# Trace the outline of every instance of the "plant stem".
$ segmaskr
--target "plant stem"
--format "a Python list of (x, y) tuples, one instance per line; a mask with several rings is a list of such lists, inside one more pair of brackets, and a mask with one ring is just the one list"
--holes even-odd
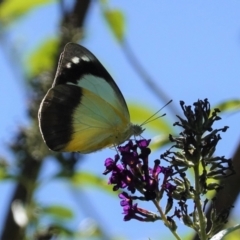
[(200, 189), (200, 184), (199, 186), (200, 181), (199, 174), (199, 164), (198, 164), (194, 167), (195, 185), (195, 202), (198, 214), (199, 221), (200, 231), (198, 231), (200, 239), (203, 240), (207, 239), (206, 228), (206, 224), (204, 212), (203, 213), (202, 207), (200, 195), (201, 194)]
[(176, 232), (176, 231), (173, 230), (170, 225), (165, 215), (162, 210), (162, 209), (159, 205), (159, 203), (155, 200), (153, 200), (153, 202), (159, 212), (161, 217), (164, 222), (164, 223), (169, 229), (175, 237), (176, 239), (181, 240), (181, 239)]

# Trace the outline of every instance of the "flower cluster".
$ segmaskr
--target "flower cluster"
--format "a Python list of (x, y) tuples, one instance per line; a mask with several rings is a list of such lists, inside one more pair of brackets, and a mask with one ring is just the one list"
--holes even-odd
[[(136, 141), (135, 145), (131, 140), (124, 146), (117, 147), (120, 154), (116, 155), (114, 160), (110, 158), (106, 159), (105, 163), (106, 169), (104, 174), (112, 173), (109, 179), (109, 184), (114, 185), (113, 190), (115, 191), (119, 189), (126, 189), (134, 195), (137, 191), (142, 194), (141, 196), (131, 195), (126, 192), (119, 193), (119, 197), (122, 199), (121, 206), (123, 206), (125, 215), (124, 220), (137, 219), (141, 221), (153, 221), (160, 218), (155, 214), (143, 209), (137, 207), (137, 204), (133, 204), (133, 200), (138, 200), (147, 201), (156, 199), (160, 200), (161, 196), (163, 195), (162, 191), (171, 192), (176, 188), (170, 182), (173, 171), (172, 167), (167, 168), (160, 166), (160, 160), (155, 160), (153, 168), (149, 168), (149, 162), (148, 158), (151, 151), (148, 147), (150, 140), (144, 140)], [(159, 188), (159, 175), (160, 173), (164, 174), (164, 178), (161, 190)], [(121, 158), (121, 164), (117, 163)]]
[[(180, 102), (185, 118), (178, 116), (179, 122), (173, 124), (182, 128), (183, 130), (180, 135), (175, 137), (170, 135), (169, 139), (173, 144), (170, 149), (164, 153), (150, 165), (150, 155), (151, 151), (149, 147), (150, 140), (130, 140), (126, 145), (118, 147), (118, 153), (115, 157), (106, 159), (105, 164), (106, 169), (104, 174), (110, 174), (109, 183), (113, 185), (113, 190), (115, 191), (120, 189), (125, 190), (119, 194), (123, 208), (124, 220), (127, 221), (133, 219), (141, 221), (151, 221), (162, 220), (177, 238), (176, 233), (177, 226), (175, 222), (174, 218), (181, 218), (185, 225), (194, 229), (202, 239), (206, 239), (214, 235), (216, 231), (226, 222), (229, 208), (226, 209), (224, 217), (216, 216), (218, 221), (212, 220), (212, 231), (206, 232), (206, 218), (204, 212), (206, 203), (202, 207), (202, 202), (207, 203), (207, 199), (203, 200), (202, 196), (211, 190), (219, 191), (222, 187), (216, 180), (230, 176), (234, 173), (231, 161), (223, 156), (219, 157), (214, 155), (217, 144), (221, 138), (219, 132), (225, 132), (228, 127), (224, 127), (219, 129), (213, 129), (212, 124), (221, 119), (216, 115), (219, 111), (217, 108), (211, 111), (209, 102), (206, 98), (204, 101), (199, 100), (193, 104), (194, 108), (185, 105), (184, 102)], [(140, 201), (152, 201), (157, 209), (157, 214), (144, 209), (140, 208), (137, 203), (133, 202), (137, 200)], [(160, 203), (164, 195), (168, 200), (163, 209)], [(167, 162), (168, 166), (162, 166), (160, 159)], [(192, 201), (193, 208), (189, 208), (189, 201)], [(191, 169), (194, 176), (188, 175)]]

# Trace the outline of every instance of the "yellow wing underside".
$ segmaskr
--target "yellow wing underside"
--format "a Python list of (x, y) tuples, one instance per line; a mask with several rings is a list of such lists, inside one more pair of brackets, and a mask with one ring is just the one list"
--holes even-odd
[(76, 151), (86, 153), (93, 152), (112, 145), (116, 145), (123, 142), (132, 135), (132, 126), (129, 117), (127, 119), (125, 112), (127, 111), (124, 109), (117, 109), (110, 103), (106, 101), (94, 93), (86, 89), (82, 88), (82, 96), (81, 101), (78, 106), (74, 111), (72, 118), (73, 131), (71, 135), (71, 139), (68, 144), (64, 147), (63, 151), (69, 151), (67, 152)]

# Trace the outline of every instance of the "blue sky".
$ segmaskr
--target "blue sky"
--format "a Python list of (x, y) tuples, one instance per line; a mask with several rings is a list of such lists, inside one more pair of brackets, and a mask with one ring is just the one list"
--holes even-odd
[[(240, 2), (219, 0), (207, 1), (149, 1), (145, 3), (137, 1), (110, 1), (110, 7), (117, 8), (123, 12), (126, 18), (126, 39), (140, 62), (154, 80), (156, 85), (168, 94), (177, 106), (180, 100), (184, 100), (187, 104), (191, 104), (198, 99), (208, 98), (213, 106), (225, 100), (240, 99)], [(106, 231), (110, 234), (125, 236), (133, 240), (156, 239), (160, 236), (171, 236), (161, 222), (153, 223), (140, 223), (135, 221), (123, 222), (119, 200), (111, 196), (107, 196), (99, 190), (86, 188), (79, 190), (80, 200), (84, 202), (90, 202), (94, 213), (80, 209), (73, 198), (71, 188), (63, 182), (45, 182), (36, 194), (38, 201), (44, 204), (56, 203), (63, 204), (76, 210), (76, 218), (71, 225), (76, 228), (85, 217), (99, 218), (100, 215)], [(81, 43), (92, 51), (109, 71), (117, 83), (128, 104), (133, 102), (149, 106), (154, 112), (164, 105), (150, 90), (130, 65), (103, 18), (98, 4), (94, 0), (86, 21), (84, 39)], [(0, 45), (0, 53), (1, 77), (0, 88), (1, 93), (0, 104), (3, 111), (0, 129), (0, 155), (11, 157), (5, 147), (5, 143), (11, 141), (19, 126), (27, 124), (26, 111), (29, 98), (21, 77), (21, 71), (14, 72), (6, 56), (6, 49)], [(11, 28), (10, 41), (17, 42), (18, 51), (25, 53), (24, 57), (46, 38), (53, 36), (57, 33), (57, 25), (59, 17), (58, 6), (53, 4), (30, 13), (26, 19), (22, 19)], [(239, 140), (239, 114), (224, 114), (219, 126), (230, 126), (229, 130), (223, 135), (216, 154), (231, 157)], [(81, 166), (81, 170), (90, 171), (100, 175), (104, 170), (103, 162), (107, 157), (115, 155), (112, 150), (107, 149), (102, 151), (88, 155)], [(46, 179), (58, 169), (53, 160), (45, 161), (41, 175), (41, 179)], [(8, 199), (13, 184), (0, 184), (0, 189), (6, 193), (0, 200), (0, 221), (2, 217), (3, 209)], [(180, 233), (186, 233), (186, 229), (180, 222)], [(160, 152), (153, 153), (153, 159), (157, 158)], [(146, 137), (150, 137), (154, 134), (146, 131)], [(107, 209), (102, 206), (103, 201), (107, 204)], [(239, 204), (236, 205), (235, 212), (239, 211)], [(173, 122), (176, 120), (171, 116), (169, 121)], [(168, 113), (167, 107), (164, 112)]]

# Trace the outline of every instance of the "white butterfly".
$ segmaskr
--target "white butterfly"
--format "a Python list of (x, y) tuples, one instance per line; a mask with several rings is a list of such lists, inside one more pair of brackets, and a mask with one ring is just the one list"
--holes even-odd
[(63, 53), (61, 54), (55, 78), (53, 84), (42, 101), (39, 111), (39, 126), (44, 140), (49, 148), (54, 151), (90, 153), (112, 145), (119, 145), (132, 136), (139, 136), (144, 130), (141, 126), (130, 123), (130, 115), (124, 97), (116, 84), (108, 72), (93, 54), (84, 47), (74, 43), (68, 43), (65, 47)]

